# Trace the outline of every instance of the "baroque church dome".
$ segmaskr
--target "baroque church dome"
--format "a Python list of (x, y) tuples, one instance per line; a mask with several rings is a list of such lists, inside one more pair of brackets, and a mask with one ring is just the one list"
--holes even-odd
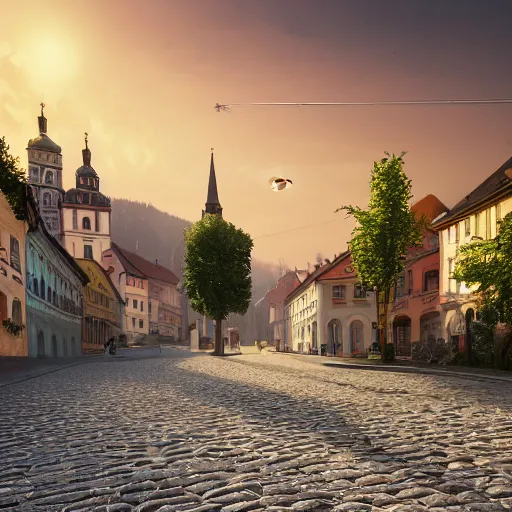
[(54, 153), (61, 154), (62, 150), (60, 146), (53, 142), (47, 134), (47, 120), (44, 115), (43, 111), (44, 105), (42, 102), (41, 107), (41, 114), (38, 118), (38, 122), (40, 135), (39, 136), (29, 140), (28, 145), (28, 149), (35, 149), (43, 151), (48, 151)]
[(83, 160), (83, 165), (77, 169), (75, 173), (76, 179), (76, 187), (69, 190), (65, 193), (64, 203), (73, 204), (80, 204), (96, 206), (111, 207), (111, 199), (99, 192), (99, 179), (98, 175), (91, 165), (91, 152), (88, 146), (87, 132), (85, 135), (85, 143), (86, 147), (82, 150)]

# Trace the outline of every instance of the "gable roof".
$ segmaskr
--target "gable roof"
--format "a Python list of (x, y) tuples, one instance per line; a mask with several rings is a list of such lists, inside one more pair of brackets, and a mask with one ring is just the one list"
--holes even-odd
[(136, 254), (121, 248), (116, 244), (112, 242), (112, 248), (120, 260), (123, 266), (127, 272), (141, 278), (157, 280), (174, 285), (178, 284), (179, 280), (175, 274), (170, 270), (158, 264), (152, 263), (149, 261)]
[(115, 295), (120, 303), (124, 305), (124, 301), (121, 296), (116, 287), (112, 281), (110, 275), (97, 261), (89, 259), (83, 258), (76, 258), (77, 263), (80, 265), (80, 262), (86, 263), (90, 263), (94, 264), (99, 271), (105, 276), (107, 281), (111, 287)]
[(319, 277), (327, 272), (338, 264), (347, 257), (350, 253), (350, 251), (346, 251), (336, 257), (332, 262), (328, 264), (315, 269), (315, 271), (308, 275), (306, 279), (296, 288), (289, 293), (285, 300), (286, 304), (292, 300), (306, 289), (312, 282), (316, 281)]
[(298, 286), (299, 286), (302, 281), (300, 279), (297, 275), (298, 271), (290, 271), (285, 274), (279, 278), (276, 284), (265, 296), (269, 302), (278, 303), (284, 301), (289, 293)]
[(422, 199), (415, 203), (411, 206), (411, 210), (415, 215), (418, 218), (425, 215), (430, 222), (435, 219), (444, 212), (448, 212), (449, 210), (436, 196), (432, 194), (428, 194)]
[(512, 194), (512, 180), (507, 176), (506, 171), (512, 168), (512, 158), (510, 158), (483, 182), (454, 206), (448, 213), (431, 226), (435, 229), (439, 229), (453, 224), (458, 220), (479, 209), (488, 201)]

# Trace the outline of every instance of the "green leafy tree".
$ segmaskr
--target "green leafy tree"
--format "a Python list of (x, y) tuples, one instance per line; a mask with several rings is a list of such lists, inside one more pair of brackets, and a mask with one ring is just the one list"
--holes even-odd
[[(457, 281), (466, 283), (480, 298), (482, 313), (491, 320), (487, 323), (496, 324), (500, 322), (512, 325), (512, 212), (505, 216), (500, 225), (498, 233), (495, 239), (471, 242), (459, 248), (453, 276)], [(487, 314), (495, 311), (494, 315)]]
[(246, 313), (251, 301), (251, 254), (253, 242), (250, 236), (230, 223), (223, 220), (221, 216), (208, 214), (185, 231), (186, 251), (182, 283), (192, 307), (195, 311), (216, 321), (215, 338), (215, 355), (224, 355), (224, 344), (222, 338), (222, 322), (231, 313), (242, 315)]
[[(411, 198), (411, 182), (407, 177), (403, 169), (403, 152), (399, 157), (385, 152), (386, 157), (375, 163), (371, 172), (370, 189), (370, 201), (367, 209), (362, 209), (356, 206), (343, 206), (335, 211), (345, 211), (356, 220), (356, 226), (352, 233), (352, 238), (349, 244), (355, 267), (363, 285), (376, 291), (377, 299), (377, 312), (379, 321), (381, 356), (384, 362), (387, 358), (387, 323), (390, 292), (404, 268), (403, 258), (409, 247), (421, 244), (422, 232), (426, 222), (425, 218), (417, 219), (408, 204)], [(383, 296), (383, 314), (381, 315), (379, 304), (381, 295)]]
[(12, 156), (9, 152), (9, 146), (6, 142), (4, 136), (0, 140), (0, 189), (5, 196), (17, 218), (21, 220), (25, 218), (26, 204), (26, 199), (25, 186), (26, 182), (25, 171), (20, 168), (19, 158)]

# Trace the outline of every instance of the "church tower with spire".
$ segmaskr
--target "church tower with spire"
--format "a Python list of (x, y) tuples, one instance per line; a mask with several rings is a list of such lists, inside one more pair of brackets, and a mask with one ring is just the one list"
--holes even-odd
[(29, 141), (27, 149), (28, 157), (28, 182), (31, 187), (38, 206), (39, 212), (49, 233), (60, 241), (61, 233), (61, 222), (60, 207), (64, 192), (62, 185), (62, 154), (61, 147), (54, 143), (47, 134), (47, 120), (44, 114), (45, 103), (41, 103), (41, 114), (38, 118), (39, 136)]
[(207, 199), (205, 204), (205, 208), (202, 212), (202, 218), (206, 214), (216, 214), (222, 216), (222, 208), (219, 201), (215, 171), (214, 162), (213, 148), (212, 148), (210, 168), (209, 181), (208, 186)]
[(83, 165), (75, 171), (76, 181), (76, 186), (65, 193), (62, 205), (63, 231), (63, 239), (62, 244), (73, 257), (93, 259), (101, 264), (103, 252), (111, 247), (111, 200), (99, 191), (100, 178), (91, 165), (91, 152), (88, 146), (88, 134), (85, 132), (85, 147), (82, 151)]

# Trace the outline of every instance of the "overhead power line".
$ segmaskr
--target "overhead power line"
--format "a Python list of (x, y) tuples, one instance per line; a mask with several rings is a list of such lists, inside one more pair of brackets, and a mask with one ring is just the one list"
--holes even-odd
[(385, 101), (363, 102), (262, 102), (240, 103), (223, 104), (217, 103), (214, 108), (218, 111), (230, 111), (232, 107), (237, 106), (243, 107), (254, 106), (344, 106), (384, 106), (427, 105), (452, 105), (503, 104), (512, 104), (512, 98), (503, 98), (501, 99), (460, 99), (438, 100), (399, 101)]
[(305, 229), (317, 226), (323, 224), (325, 224), (333, 222), (338, 219), (335, 218), (327, 221), (323, 221), (308, 225), (302, 226), (281, 231), (267, 234), (263, 235), (253, 238), (253, 240), (257, 240), (263, 238), (269, 237), (291, 232)]

